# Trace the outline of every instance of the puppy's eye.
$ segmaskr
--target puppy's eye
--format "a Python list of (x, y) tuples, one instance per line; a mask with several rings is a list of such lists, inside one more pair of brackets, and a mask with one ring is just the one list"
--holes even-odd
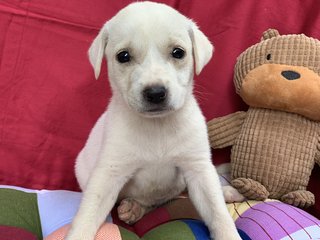
[(185, 51), (183, 49), (179, 48), (174, 48), (171, 53), (172, 57), (178, 59), (182, 59), (185, 55)]
[(266, 58), (267, 60), (271, 60), (272, 57), (271, 54), (267, 54)]
[(122, 51), (118, 53), (117, 56), (117, 61), (120, 63), (125, 63), (130, 61), (131, 60), (131, 56), (129, 52), (127, 51)]

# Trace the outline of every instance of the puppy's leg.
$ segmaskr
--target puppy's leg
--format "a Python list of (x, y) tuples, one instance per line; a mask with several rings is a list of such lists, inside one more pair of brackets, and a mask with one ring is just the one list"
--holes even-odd
[(83, 198), (78, 211), (73, 221), (72, 226), (67, 236), (66, 240), (93, 240), (97, 231), (114, 205), (117, 199), (119, 193), (122, 188), (134, 171), (132, 167), (111, 165), (103, 166), (100, 163), (93, 171), (88, 183), (86, 190), (84, 191)]
[(200, 159), (198, 160), (192, 160), (184, 163), (179, 166), (182, 170), (187, 183), (190, 198), (202, 218), (208, 227), (212, 236), (212, 238), (222, 240), (237, 240), (241, 239), (237, 232), (235, 225), (228, 211), (224, 201), (223, 194), (217, 172), (209, 159)]

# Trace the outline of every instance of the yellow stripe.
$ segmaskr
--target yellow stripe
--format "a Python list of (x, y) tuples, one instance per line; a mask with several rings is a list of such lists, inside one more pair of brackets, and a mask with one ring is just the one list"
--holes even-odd
[(227, 204), (227, 206), (228, 210), (234, 221), (236, 221), (239, 217), (241, 215), (251, 207), (255, 205), (259, 204), (263, 202), (269, 202), (278, 201), (273, 199), (272, 199), (268, 199), (264, 201), (261, 201), (249, 200), (242, 202), (231, 203)]

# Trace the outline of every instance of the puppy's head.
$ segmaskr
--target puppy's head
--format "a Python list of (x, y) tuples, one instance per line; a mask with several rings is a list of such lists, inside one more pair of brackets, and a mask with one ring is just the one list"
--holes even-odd
[(149, 117), (163, 116), (181, 108), (190, 94), (192, 94), (194, 68), (197, 75), (212, 57), (213, 47), (207, 38), (198, 28), (194, 22), (179, 13), (175, 10), (163, 4), (147, 2), (139, 2), (128, 5), (105, 24), (93, 42), (89, 50), (89, 58), (94, 70), (96, 79), (99, 75), (102, 60), (105, 55), (108, 62), (108, 73), (113, 94), (122, 97), (127, 105), (142, 115)]

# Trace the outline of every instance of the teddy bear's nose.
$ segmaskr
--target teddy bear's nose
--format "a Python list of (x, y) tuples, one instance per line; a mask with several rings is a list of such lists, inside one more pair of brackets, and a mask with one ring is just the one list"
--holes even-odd
[(300, 78), (300, 74), (294, 71), (289, 70), (287, 71), (283, 71), (282, 70), (281, 75), (287, 79), (288, 80), (295, 80)]

